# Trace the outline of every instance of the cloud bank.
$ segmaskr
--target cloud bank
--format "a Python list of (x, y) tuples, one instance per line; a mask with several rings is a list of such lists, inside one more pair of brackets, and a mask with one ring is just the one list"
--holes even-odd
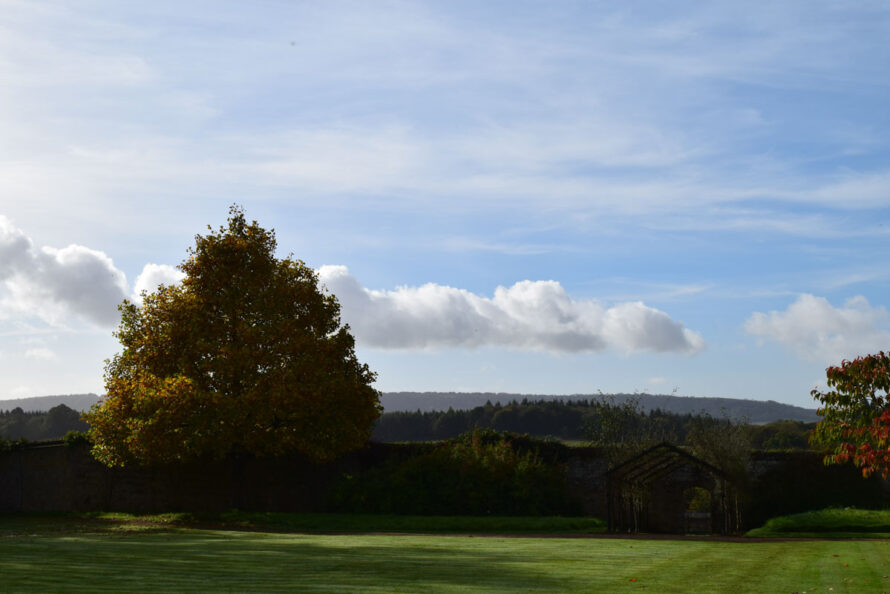
[[(557, 281), (521, 281), (509, 287), (498, 287), (491, 299), (463, 290), (431, 283), (418, 287), (400, 287), (393, 291), (376, 291), (363, 288), (344, 266), (323, 266), (319, 271), (320, 280), (341, 300), (345, 318), (365, 345), (387, 349), (465, 348), (494, 346), (559, 353), (594, 352), (612, 348), (629, 353), (650, 351), (693, 354), (705, 347), (702, 337), (665, 314), (640, 302), (627, 302), (606, 308), (592, 300), (572, 300)], [(141, 292), (180, 282), (185, 275), (170, 265), (146, 264), (129, 292), (126, 276), (105, 253), (76, 244), (60, 249), (34, 246), (33, 241), (4, 217), (0, 216), (0, 317), (33, 316), (55, 325), (74, 316), (105, 328), (116, 325), (118, 318), (117, 305), (127, 297), (141, 304)]]
[(859, 296), (848, 299), (842, 307), (833, 307), (827, 299), (809, 294), (803, 294), (784, 311), (771, 311), (767, 314), (756, 312), (749, 317), (744, 326), (747, 332), (764, 340), (778, 343), (794, 351), (802, 358), (828, 364), (837, 364), (842, 360), (890, 348), (890, 315), (883, 306), (872, 307), (865, 297)]
[(0, 318), (16, 315), (37, 317), (52, 324), (59, 323), (73, 316), (102, 327), (114, 326), (120, 318), (116, 307), (127, 297), (140, 301), (141, 290), (155, 290), (159, 284), (170, 284), (180, 281), (183, 275), (174, 268), (166, 265), (147, 264), (134, 283), (134, 295), (129, 295), (127, 277), (104, 252), (73, 244), (61, 249), (46, 247), (37, 248), (26, 234), (0, 214)]
[(498, 287), (491, 299), (464, 290), (430, 283), (417, 287), (400, 287), (392, 291), (377, 291), (363, 287), (345, 266), (323, 266), (318, 270), (320, 279), (331, 293), (337, 296), (342, 306), (344, 319), (364, 346), (388, 349), (470, 348), (492, 346), (559, 353), (595, 352), (613, 348), (629, 353), (642, 352), (668, 352), (694, 354), (705, 348), (703, 338), (662, 312), (638, 302), (628, 302), (605, 308), (592, 300), (573, 300), (556, 281), (521, 281), (509, 287)]

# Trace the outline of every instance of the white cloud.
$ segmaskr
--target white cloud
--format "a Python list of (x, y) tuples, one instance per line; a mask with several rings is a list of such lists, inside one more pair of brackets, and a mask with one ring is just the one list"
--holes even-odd
[(32, 243), (22, 231), (14, 226), (6, 217), (0, 215), (0, 257), (0, 279), (6, 278), (31, 257)]
[(161, 265), (150, 263), (144, 266), (142, 271), (137, 277), (134, 283), (132, 299), (135, 303), (142, 304), (142, 293), (146, 292), (150, 293), (156, 291), (160, 285), (171, 285), (176, 284), (185, 278), (185, 274), (171, 265)]
[(829, 364), (838, 363), (842, 360), (890, 348), (890, 315), (884, 307), (870, 305), (866, 298), (859, 296), (848, 299), (842, 307), (834, 307), (824, 298), (804, 293), (784, 311), (771, 311), (767, 314), (756, 312), (749, 317), (745, 324), (746, 331), (764, 340), (778, 343), (795, 351), (803, 358)]
[(349, 323), (359, 340), (366, 346), (389, 349), (466, 348), (494, 346), (559, 353), (592, 352), (613, 348), (630, 353), (648, 351), (694, 354), (704, 348), (704, 341), (699, 334), (684, 327), (664, 313), (638, 302), (622, 303), (606, 309), (593, 300), (573, 300), (557, 281), (521, 281), (510, 287), (498, 287), (491, 299), (461, 289), (429, 283), (419, 287), (400, 287), (390, 292), (366, 289), (342, 266), (323, 266), (319, 271), (320, 279), (342, 304), (344, 320)]
[[(118, 318), (117, 307), (129, 294), (126, 276), (105, 253), (79, 245), (71, 245), (60, 249), (49, 247), (36, 248), (29, 237), (0, 214), (0, 317), (21, 316), (34, 316), (52, 324), (60, 323), (73, 315), (104, 327), (116, 325)], [(142, 291), (154, 291), (161, 284), (173, 284), (182, 280), (185, 275), (170, 265), (146, 264), (134, 283), (132, 299), (140, 303)], [(25, 355), (38, 358), (44, 349), (33, 349), (33, 353)]]
[(25, 351), (24, 356), (27, 358), (41, 360), (52, 360), (56, 358), (56, 354), (51, 350), (47, 348), (43, 347), (37, 348), (32, 348)]
[(0, 216), (0, 278), (5, 290), (0, 296), (0, 311), (15, 311), (36, 316), (48, 321), (56, 322), (71, 313), (100, 325), (113, 325), (117, 318), (116, 306), (126, 295), (127, 283), (124, 273), (116, 268), (112, 260), (102, 252), (77, 245), (70, 245), (61, 249), (46, 247), (36, 249), (29, 238), (4, 217)]

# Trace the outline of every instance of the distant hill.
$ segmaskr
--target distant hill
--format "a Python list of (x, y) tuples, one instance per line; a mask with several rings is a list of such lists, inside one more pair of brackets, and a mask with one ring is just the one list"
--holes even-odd
[(819, 420), (815, 410), (776, 402), (745, 399), (641, 394), (619, 394), (609, 395), (593, 394), (583, 395), (579, 394), (562, 396), (530, 394), (498, 393), (391, 392), (382, 394), (381, 401), (385, 412), (407, 411), (411, 412), (419, 410), (423, 412), (453, 410), (466, 410), (481, 406), (488, 402), (506, 404), (514, 400), (520, 402), (524, 399), (533, 400), (569, 400), (613, 398), (617, 403), (636, 398), (643, 412), (655, 409), (681, 414), (697, 414), (703, 412), (715, 417), (727, 417), (755, 424), (784, 420), (814, 422)]
[(9, 411), (19, 407), (25, 412), (42, 412), (47, 411), (58, 405), (63, 404), (74, 410), (81, 411), (87, 410), (98, 401), (99, 396), (92, 393), (86, 394), (78, 394), (46, 396), (25, 398), (6, 400), (0, 400), (0, 411)]
[[(467, 410), (483, 405), (487, 402), (506, 404), (514, 400), (566, 400), (613, 398), (618, 402), (636, 398), (642, 410), (647, 411), (658, 408), (667, 412), (682, 414), (704, 412), (716, 417), (726, 416), (733, 419), (744, 419), (751, 423), (757, 424), (783, 420), (814, 422), (819, 420), (815, 410), (776, 402), (745, 399), (639, 394), (602, 395), (598, 394), (550, 395), (503, 393), (390, 392), (381, 394), (381, 402), (385, 412), (408, 411), (446, 411), (450, 408), (457, 410)], [(0, 411), (20, 407), (25, 411), (46, 411), (62, 403), (75, 410), (87, 410), (98, 401), (99, 395), (90, 393), (26, 398), (0, 401)]]

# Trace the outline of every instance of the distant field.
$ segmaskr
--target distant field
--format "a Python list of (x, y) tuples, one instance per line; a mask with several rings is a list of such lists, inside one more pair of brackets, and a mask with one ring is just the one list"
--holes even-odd
[(365, 535), (303, 534), (176, 527), (177, 516), (142, 517), (106, 516), (97, 518), (0, 516), (0, 589), (14, 591), (276, 591), (291, 590), (329, 592), (357, 591), (400, 592), (480, 591), (613, 592), (645, 590), (651, 592), (792, 592), (796, 591), (877, 592), (890, 589), (890, 541), (813, 541), (741, 542), (591, 538), (542, 538), (487, 536)]

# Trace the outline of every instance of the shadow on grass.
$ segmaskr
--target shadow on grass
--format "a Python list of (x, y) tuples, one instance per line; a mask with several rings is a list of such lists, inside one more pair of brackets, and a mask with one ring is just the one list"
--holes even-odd
[(157, 589), (182, 590), (282, 590), (286, 589), (344, 591), (444, 589), (563, 590), (572, 585), (520, 564), (509, 551), (492, 551), (475, 545), (473, 538), (447, 539), (440, 545), (380, 536), (348, 539), (288, 535), (187, 531), (133, 535), (124, 533), (47, 536), (0, 541), (0, 567), (4, 576), (4, 586), (14, 590), (92, 589), (129, 590)]

